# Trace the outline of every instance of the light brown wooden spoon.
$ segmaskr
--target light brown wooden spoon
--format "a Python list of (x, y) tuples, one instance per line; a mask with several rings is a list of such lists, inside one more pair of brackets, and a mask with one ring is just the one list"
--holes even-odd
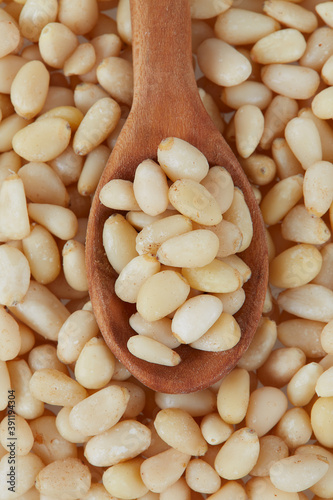
[[(140, 382), (154, 390), (169, 393), (186, 393), (206, 388), (227, 374), (236, 364), (249, 345), (261, 316), (267, 286), (268, 262), (266, 239), (261, 215), (251, 187), (236, 158), (203, 107), (197, 88), (192, 64), (190, 11), (188, 0), (131, 0), (134, 72), (134, 96), (132, 108), (111, 155), (96, 192), (90, 213), (86, 244), (86, 258), (90, 298), (103, 337), (113, 353)], [(207, 158), (211, 166), (220, 165), (226, 167), (232, 176), (235, 184), (242, 190), (251, 213), (254, 231), (252, 243), (242, 256), (252, 270), (252, 278), (245, 284), (246, 300), (237, 317), (242, 333), (241, 340), (233, 349), (219, 353), (204, 352), (182, 344), (177, 350), (183, 360), (177, 367), (167, 367), (149, 363), (133, 356), (127, 349), (127, 339), (135, 333), (129, 326), (129, 317), (134, 311), (133, 305), (124, 303), (114, 294), (114, 283), (117, 276), (108, 261), (102, 245), (103, 224), (112, 211), (99, 203), (99, 192), (103, 185), (113, 178), (133, 180), (136, 167), (146, 158), (156, 159), (158, 143), (168, 136), (179, 137), (196, 146)]]

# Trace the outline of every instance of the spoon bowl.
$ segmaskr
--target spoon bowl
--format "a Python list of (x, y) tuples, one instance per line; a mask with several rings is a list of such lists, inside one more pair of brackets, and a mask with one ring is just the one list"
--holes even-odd
[[(95, 316), (105, 341), (113, 353), (138, 380), (153, 390), (166, 393), (188, 393), (209, 387), (228, 373), (236, 364), (251, 342), (262, 314), (268, 278), (268, 256), (264, 225), (259, 208), (251, 187), (234, 154), (212, 122), (201, 101), (194, 76), (191, 45), (191, 30), (189, 0), (131, 0), (131, 13), (133, 40), (134, 94), (132, 107), (101, 178), (95, 194), (89, 218), (86, 245), (86, 261), (90, 296)], [(246, 297), (244, 305), (235, 316), (241, 329), (241, 339), (233, 349), (217, 353), (197, 350), (183, 344), (176, 349), (182, 359), (181, 363), (173, 368), (146, 362), (133, 356), (127, 349), (127, 340), (135, 333), (129, 325), (129, 318), (135, 311), (135, 306), (121, 301), (115, 294), (114, 285), (117, 275), (109, 263), (103, 247), (102, 237), (104, 222), (113, 212), (99, 202), (99, 192), (104, 185), (114, 177), (133, 181), (136, 168), (146, 158), (157, 159), (157, 148), (162, 139), (170, 136), (179, 137), (197, 147), (206, 157), (210, 166), (219, 165), (224, 166), (232, 176), (235, 185), (241, 189), (251, 214), (253, 226), (253, 237), (251, 245), (240, 255), (252, 270), (251, 279), (244, 286)]]

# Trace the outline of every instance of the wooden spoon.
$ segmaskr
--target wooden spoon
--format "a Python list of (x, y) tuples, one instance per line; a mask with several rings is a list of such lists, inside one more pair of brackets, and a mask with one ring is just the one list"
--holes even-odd
[[(266, 239), (261, 215), (251, 187), (236, 158), (204, 109), (198, 92), (193, 69), (191, 45), (191, 29), (189, 0), (131, 0), (131, 10), (133, 41), (134, 79), (134, 97), (131, 110), (100, 180), (92, 206), (89, 219), (86, 244), (86, 260), (90, 295), (94, 312), (103, 337), (113, 353), (140, 382), (154, 390), (169, 393), (186, 393), (206, 388), (227, 374), (236, 364), (249, 345), (261, 316), (267, 286), (268, 262)], [(146, 158), (156, 159), (158, 143), (168, 136), (179, 137), (196, 146), (207, 158), (211, 166), (220, 165), (226, 167), (232, 176), (235, 184), (242, 190), (251, 213), (254, 232), (252, 243), (242, 256), (252, 270), (252, 278), (245, 284), (246, 300), (237, 317), (242, 333), (241, 340), (233, 349), (218, 353), (205, 352), (183, 345), (176, 349), (183, 361), (176, 367), (166, 367), (140, 360), (132, 355), (127, 348), (127, 339), (135, 333), (129, 326), (129, 317), (135, 310), (133, 305), (124, 303), (114, 294), (114, 283), (117, 275), (108, 262), (102, 243), (103, 224), (113, 212), (99, 203), (99, 191), (112, 177), (133, 180), (136, 167)]]

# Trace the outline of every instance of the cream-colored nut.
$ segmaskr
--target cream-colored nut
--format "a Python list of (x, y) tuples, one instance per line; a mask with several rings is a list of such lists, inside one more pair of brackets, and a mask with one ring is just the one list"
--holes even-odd
[(157, 252), (156, 257), (160, 263), (168, 266), (179, 267), (202, 267), (212, 262), (217, 255), (219, 248), (219, 239), (212, 231), (204, 229), (198, 229), (173, 237), (162, 243)]
[(210, 327), (214, 324), (221, 314), (223, 307), (221, 302), (218, 298), (208, 294), (201, 294), (187, 300), (183, 305), (178, 308), (173, 317), (171, 326), (173, 335), (182, 343), (191, 343), (197, 340), (208, 331)]
[(179, 273), (175, 271), (167, 270), (155, 274), (146, 280), (140, 288), (137, 299), (137, 309), (146, 321), (156, 321), (166, 316), (175, 310), (185, 302), (190, 290), (190, 286), (185, 278)]
[(204, 455), (207, 450), (207, 444), (202, 435), (198, 425), (190, 414), (184, 410), (177, 408), (169, 408), (159, 411), (155, 418), (154, 425), (159, 436), (173, 448), (181, 452), (186, 454), (199, 456)]
[(145, 451), (149, 447), (151, 440), (151, 432), (146, 426), (135, 420), (128, 419), (117, 423), (108, 430), (97, 435), (89, 440), (85, 448), (85, 456), (91, 465), (107, 467), (126, 461), (139, 455)]
[(110, 381), (115, 367), (115, 358), (105, 343), (104, 340), (98, 337), (93, 337), (86, 343), (80, 353), (76, 362), (74, 371), (77, 381), (84, 387), (91, 389), (100, 389)]
[(103, 245), (107, 255), (107, 257), (111, 265), (118, 274), (132, 259), (138, 255), (136, 249), (136, 242), (137, 232), (127, 221), (121, 214), (113, 214), (105, 221), (103, 232)]
[(200, 224), (209, 225), (215, 225), (222, 221), (222, 214), (216, 201), (206, 188), (198, 182), (191, 179), (179, 179), (174, 182), (169, 189), (169, 199), (172, 205), (183, 215)]
[(250, 380), (248, 372), (244, 369), (240, 368), (235, 368), (223, 379), (218, 392), (217, 399), (217, 406), (218, 412), (223, 421), (229, 424), (236, 424), (241, 422), (244, 418), (246, 414), (249, 402), (250, 390)]
[(79, 155), (85, 155), (92, 151), (96, 146), (100, 145), (115, 128), (120, 118), (121, 112), (119, 104), (113, 99), (109, 97), (100, 99), (90, 107), (80, 124), (73, 138), (73, 148), (75, 153)]
[(87, 465), (84, 465), (80, 459), (76, 458), (68, 458), (61, 460), (56, 460), (42, 469), (36, 477), (36, 489), (43, 495), (52, 495), (55, 490), (65, 500), (73, 500), (79, 496), (77, 495), (83, 495), (88, 492), (91, 482), (91, 474)]
[[(247, 475), (254, 466), (258, 458), (260, 449), (258, 436), (253, 429), (246, 427), (242, 427), (242, 428), (234, 432), (222, 446), (217, 454), (214, 465), (215, 469), (222, 478), (230, 480), (238, 479)], [(243, 457), (241, 461), (239, 460), (240, 456)]]
[(137, 236), (136, 241), (136, 249), (139, 254), (150, 253), (155, 255), (159, 247), (163, 242), (171, 238), (185, 233), (191, 231), (192, 227), (192, 221), (187, 217), (179, 214), (177, 215), (168, 215), (164, 218), (153, 221), (144, 226)]
[(140, 468), (145, 461), (142, 457), (138, 457), (128, 460), (123, 463), (117, 464), (108, 468), (103, 474), (102, 480), (104, 486), (110, 495), (119, 499), (128, 500), (141, 497), (148, 492), (148, 488), (144, 483), (140, 475)]
[(36, 371), (32, 376), (29, 385), (32, 395), (41, 401), (43, 401), (49, 404), (61, 406), (73, 406), (85, 398), (87, 394), (85, 389), (77, 382), (65, 374), (57, 370), (47, 368)]
[(209, 167), (208, 162), (204, 155), (195, 147), (189, 143), (181, 139), (174, 137), (168, 137), (161, 142), (158, 147), (157, 152), (158, 161), (168, 178), (174, 182), (178, 179), (190, 179), (199, 182), (207, 175)]
[(67, 121), (61, 118), (53, 117), (32, 123), (15, 134), (13, 138), (13, 149), (22, 157), (29, 161), (46, 162), (55, 158), (63, 152), (67, 147), (69, 143), (71, 135), (71, 130)]
[(29, 61), (17, 73), (12, 83), (11, 90), (11, 100), (17, 114), (27, 119), (30, 119), (36, 116), (43, 108), (48, 92), (50, 77), (48, 70), (42, 62), (38, 61)]
[(298, 455), (281, 459), (271, 466), (270, 471), (270, 478), (275, 487), (283, 491), (292, 492), (303, 491), (317, 483), (326, 473), (329, 467), (329, 464), (326, 458), (320, 455)]
[(135, 356), (139, 358), (148, 362), (166, 366), (174, 366), (178, 365), (181, 361), (179, 354), (160, 342), (152, 338), (148, 337), (144, 335), (134, 335), (128, 340), (127, 345), (128, 350)]
[(99, 196), (101, 203), (107, 207), (117, 210), (132, 211), (130, 210), (136, 211), (140, 208), (135, 198), (133, 184), (131, 181), (120, 179), (113, 179), (106, 183), (103, 187), (100, 192)]
[(115, 282), (115, 292), (119, 298), (126, 302), (135, 303), (137, 299), (140, 288), (147, 279), (160, 271), (160, 262), (158, 262), (157, 258), (149, 254), (143, 254), (134, 258), (123, 268)]
[(239, 272), (231, 266), (220, 260), (214, 259), (211, 263), (205, 266), (197, 268), (183, 268), (182, 273), (192, 288), (205, 292), (212, 293), (229, 293), (237, 290), (242, 286), (243, 282), (242, 278)]
[(229, 44), (217, 38), (210, 38), (202, 42), (197, 51), (198, 61), (200, 68), (207, 78), (216, 84), (226, 87), (238, 85), (247, 80), (251, 73), (251, 64), (248, 59)]
[(144, 483), (149, 490), (155, 493), (160, 493), (164, 491), (181, 477), (187, 466), (192, 456), (179, 451), (173, 448), (171, 448), (147, 459), (142, 463), (140, 471), (141, 477)]

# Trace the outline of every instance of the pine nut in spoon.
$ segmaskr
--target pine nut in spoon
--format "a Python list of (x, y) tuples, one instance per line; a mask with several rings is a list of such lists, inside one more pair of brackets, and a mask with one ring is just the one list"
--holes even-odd
[[(190, 11), (188, 0), (173, 1), (169, 0), (131, 0), (132, 31), (133, 35), (134, 93), (131, 111), (122, 130), (98, 185), (89, 217), (86, 246), (86, 257), (89, 291), (95, 316), (105, 341), (114, 354), (138, 380), (155, 391), (167, 393), (187, 393), (207, 388), (228, 373), (236, 364), (251, 342), (261, 316), (267, 286), (268, 258), (265, 231), (259, 208), (251, 187), (235, 156), (211, 120), (203, 106), (198, 92), (192, 64)], [(234, 183), (243, 193), (252, 218), (253, 236), (251, 245), (240, 255), (252, 271), (251, 279), (244, 285), (246, 296), (244, 304), (235, 317), (241, 329), (241, 338), (237, 345), (229, 350), (217, 353), (201, 351), (182, 344), (176, 350), (182, 361), (176, 366), (162, 366), (136, 358), (128, 350), (127, 341), (135, 332), (129, 327), (129, 318), (135, 311), (133, 304), (123, 302), (115, 295), (114, 286), (117, 275), (107, 259), (102, 241), (103, 225), (113, 211), (103, 206), (99, 200), (99, 192), (110, 179), (123, 179), (133, 181), (136, 168), (145, 158), (156, 160), (158, 144), (167, 137), (178, 137), (192, 144), (205, 155), (210, 165), (220, 165), (226, 168), (231, 175)]]

